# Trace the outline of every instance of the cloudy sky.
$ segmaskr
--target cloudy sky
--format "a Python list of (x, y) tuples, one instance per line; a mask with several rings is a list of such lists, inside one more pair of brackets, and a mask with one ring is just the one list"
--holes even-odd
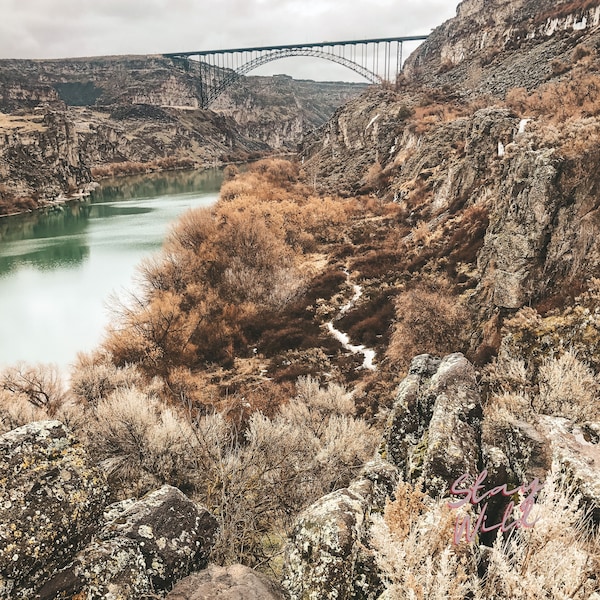
[[(124, 54), (152, 54), (181, 51), (373, 38), (424, 34), (454, 15), (459, 0), (0, 0), (0, 58), (56, 58)], [(314, 79), (335, 78), (336, 70), (342, 70), (345, 80), (351, 72), (333, 64), (330, 69), (323, 68), (324, 61), (318, 61), (320, 73), (313, 73), (311, 59), (291, 58), (261, 68), (251, 74), (287, 72), (295, 76), (308, 76)]]

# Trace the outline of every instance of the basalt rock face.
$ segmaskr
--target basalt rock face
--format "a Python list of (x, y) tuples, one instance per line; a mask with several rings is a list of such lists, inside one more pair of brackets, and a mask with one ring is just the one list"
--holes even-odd
[(415, 53), (407, 60), (405, 74), (410, 82), (423, 82), (427, 87), (438, 88), (449, 86), (466, 95), (486, 93), (501, 96), (514, 87), (535, 88), (557, 74), (558, 66), (553, 60), (566, 59), (577, 44), (592, 37), (595, 44), (600, 23), (600, 7), (598, 3), (579, 0), (465, 0), (458, 6), (457, 16), (438, 27)]
[(102, 473), (90, 465), (84, 450), (59, 421), (43, 421), (29, 424), (0, 436), (0, 598), (31, 598), (34, 591), (74, 554), (89, 542), (108, 499), (108, 489)]
[(209, 552), (212, 547), (217, 529), (216, 520), (204, 509), (197, 506), (177, 489), (170, 486), (165, 486), (137, 501), (127, 501), (124, 507), (110, 507), (106, 514), (108, 522), (97, 532), (94, 540), (76, 555), (72, 563), (50, 578), (39, 591), (37, 597), (41, 600), (67, 597), (71, 594), (84, 593), (87, 598), (101, 599), (114, 595), (121, 598), (137, 598), (144, 594), (168, 590), (180, 579), (207, 566)]
[(476, 476), (479, 466), (482, 410), (475, 372), (471, 364), (460, 354), (452, 354), (441, 360), (429, 355), (416, 356), (411, 363), (408, 375), (399, 387), (387, 430), (387, 458), (399, 468), (404, 480), (414, 482), (422, 479), (424, 488), (433, 496), (443, 494), (452, 482), (465, 473)]
[(211, 565), (202, 572), (193, 574), (180, 581), (166, 597), (167, 600), (282, 600), (287, 598), (285, 591), (277, 584), (261, 574), (241, 564), (235, 564), (225, 567)]
[[(537, 133), (529, 133), (526, 128), (534, 129), (536, 124), (523, 121), (511, 110), (496, 108), (482, 109), (469, 116), (430, 126), (424, 131), (418, 131), (414, 122), (407, 121), (411, 110), (405, 96), (386, 91), (364, 96), (344, 106), (321, 131), (320, 136), (307, 140), (303, 148), (306, 173), (326, 189), (338, 188), (349, 194), (367, 191), (396, 201), (410, 213), (407, 220), (414, 226), (418, 220), (432, 221), (432, 226), (445, 222), (459, 211), (475, 205), (485, 208), (488, 215), (486, 233), (477, 259), (480, 305), (514, 309), (537, 299), (558, 285), (557, 279), (571, 272), (570, 266), (576, 257), (580, 271), (593, 273), (596, 253), (585, 252), (594, 244), (588, 238), (577, 241), (572, 220), (572, 199), (565, 192), (565, 186), (561, 177), (563, 162), (558, 153), (547, 147), (535, 147)], [(580, 198), (576, 211), (585, 211), (591, 200)], [(378, 181), (374, 169), (383, 174)]]
[(108, 507), (109, 490), (102, 472), (92, 465), (84, 449), (59, 421), (44, 421), (30, 424), (4, 434), (0, 439), (0, 598), (49, 600), (77, 597), (96, 599), (112, 598), (135, 599), (169, 590), (177, 580), (206, 567), (218, 528), (216, 520), (206, 509), (195, 504), (176, 488), (166, 485), (138, 500), (128, 500)]
[(92, 181), (89, 167), (82, 158), (81, 138), (75, 121), (63, 112), (48, 112), (32, 116), (8, 116), (0, 115), (0, 178), (5, 191), (10, 190), (11, 195), (34, 198), (56, 198), (83, 187)]
[(246, 77), (219, 98), (211, 108), (216, 112), (233, 118), (241, 131), (246, 137), (263, 141), (271, 147), (277, 149), (281, 148), (295, 150), (305, 135), (325, 123), (336, 108), (361, 92), (366, 87), (362, 84), (335, 82), (297, 81), (286, 75), (279, 75), (271, 77)]

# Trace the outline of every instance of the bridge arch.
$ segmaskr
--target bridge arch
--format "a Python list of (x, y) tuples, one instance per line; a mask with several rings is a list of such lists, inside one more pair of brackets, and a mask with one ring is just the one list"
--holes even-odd
[(208, 106), (213, 102), (230, 87), (234, 85), (238, 79), (257, 68), (274, 61), (291, 57), (313, 57), (328, 60), (341, 65), (359, 74), (373, 84), (381, 84), (383, 80), (380, 76), (359, 64), (351, 60), (341, 56), (315, 48), (298, 48), (294, 49), (277, 49), (270, 52), (264, 53), (242, 65), (226, 75), (216, 86), (209, 90), (206, 96), (206, 102)]
[(341, 65), (357, 73), (373, 84), (379, 84), (396, 76), (402, 70), (402, 46), (404, 42), (421, 41), (428, 37), (422, 35), (416, 36), (303, 44), (218, 50), (171, 53), (162, 55), (176, 60), (183, 60), (185, 66), (189, 67), (188, 59), (195, 56), (201, 80), (202, 96), (202, 108), (208, 108), (224, 91), (249, 72), (267, 63), (290, 57), (312, 57), (324, 59)]

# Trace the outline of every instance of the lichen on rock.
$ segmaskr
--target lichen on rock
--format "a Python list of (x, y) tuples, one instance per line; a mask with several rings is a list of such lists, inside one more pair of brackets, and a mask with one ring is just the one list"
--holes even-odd
[(88, 542), (108, 500), (108, 490), (103, 474), (91, 465), (83, 448), (59, 421), (42, 421), (29, 424), (0, 436), (0, 598), (31, 598), (35, 589), (56, 570), (68, 562), (74, 554)]
[(420, 355), (413, 359), (407, 376), (399, 386), (395, 403), (390, 416), (386, 433), (387, 453), (391, 462), (397, 466), (406, 480), (411, 482), (422, 481), (424, 487), (433, 497), (446, 491), (450, 483), (464, 473), (476, 475), (478, 471), (482, 413), (480, 397), (474, 368), (461, 353), (447, 355), (443, 360), (427, 355)]

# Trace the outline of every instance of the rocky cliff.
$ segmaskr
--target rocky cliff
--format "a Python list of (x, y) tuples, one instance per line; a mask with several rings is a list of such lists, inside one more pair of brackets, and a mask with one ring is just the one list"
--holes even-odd
[[(475, 264), (477, 287), (470, 301), (489, 316), (531, 305), (547, 307), (563, 304), (567, 296), (580, 292), (597, 272), (600, 249), (593, 234), (599, 206), (597, 194), (598, 103), (600, 23), (598, 3), (582, 2), (548, 3), (533, 1), (484, 3), (465, 1), (459, 6), (457, 17), (437, 29), (409, 60), (405, 80), (398, 91), (370, 92), (340, 108), (326, 126), (305, 141), (302, 151), (306, 176), (325, 189), (338, 189), (347, 194), (368, 193), (399, 203), (411, 228), (420, 223), (428, 229), (429, 245), (444, 244), (448, 222), (467, 211), (485, 211), (485, 231)], [(488, 48), (494, 48), (494, 59), (486, 63)], [(476, 67), (479, 74), (474, 80), (472, 70)]]
[(568, 68), (569, 54), (577, 44), (583, 41), (595, 45), (597, 28), (600, 23), (600, 8), (595, 1), (581, 0), (469, 0), (461, 3), (457, 10), (457, 16), (434, 30), (426, 42), (407, 60), (405, 74), (407, 80), (434, 88), (450, 86), (467, 95), (482, 94), (504, 95), (511, 88), (522, 87), (532, 90)]
[(146, 169), (203, 166), (259, 156), (268, 152), (295, 149), (305, 132), (322, 124), (343, 101), (359, 92), (364, 86), (356, 84), (298, 82), (288, 77), (266, 78), (255, 77), (245, 78), (211, 110), (201, 110), (201, 82), (197, 65), (192, 62), (183, 66), (171, 60), (157, 56), (107, 57), (47, 61), (13, 60), (0, 61), (0, 172), (2, 187), (0, 201), (5, 211), (33, 208), (43, 199), (55, 199), (77, 190), (104, 173), (140, 172)]

